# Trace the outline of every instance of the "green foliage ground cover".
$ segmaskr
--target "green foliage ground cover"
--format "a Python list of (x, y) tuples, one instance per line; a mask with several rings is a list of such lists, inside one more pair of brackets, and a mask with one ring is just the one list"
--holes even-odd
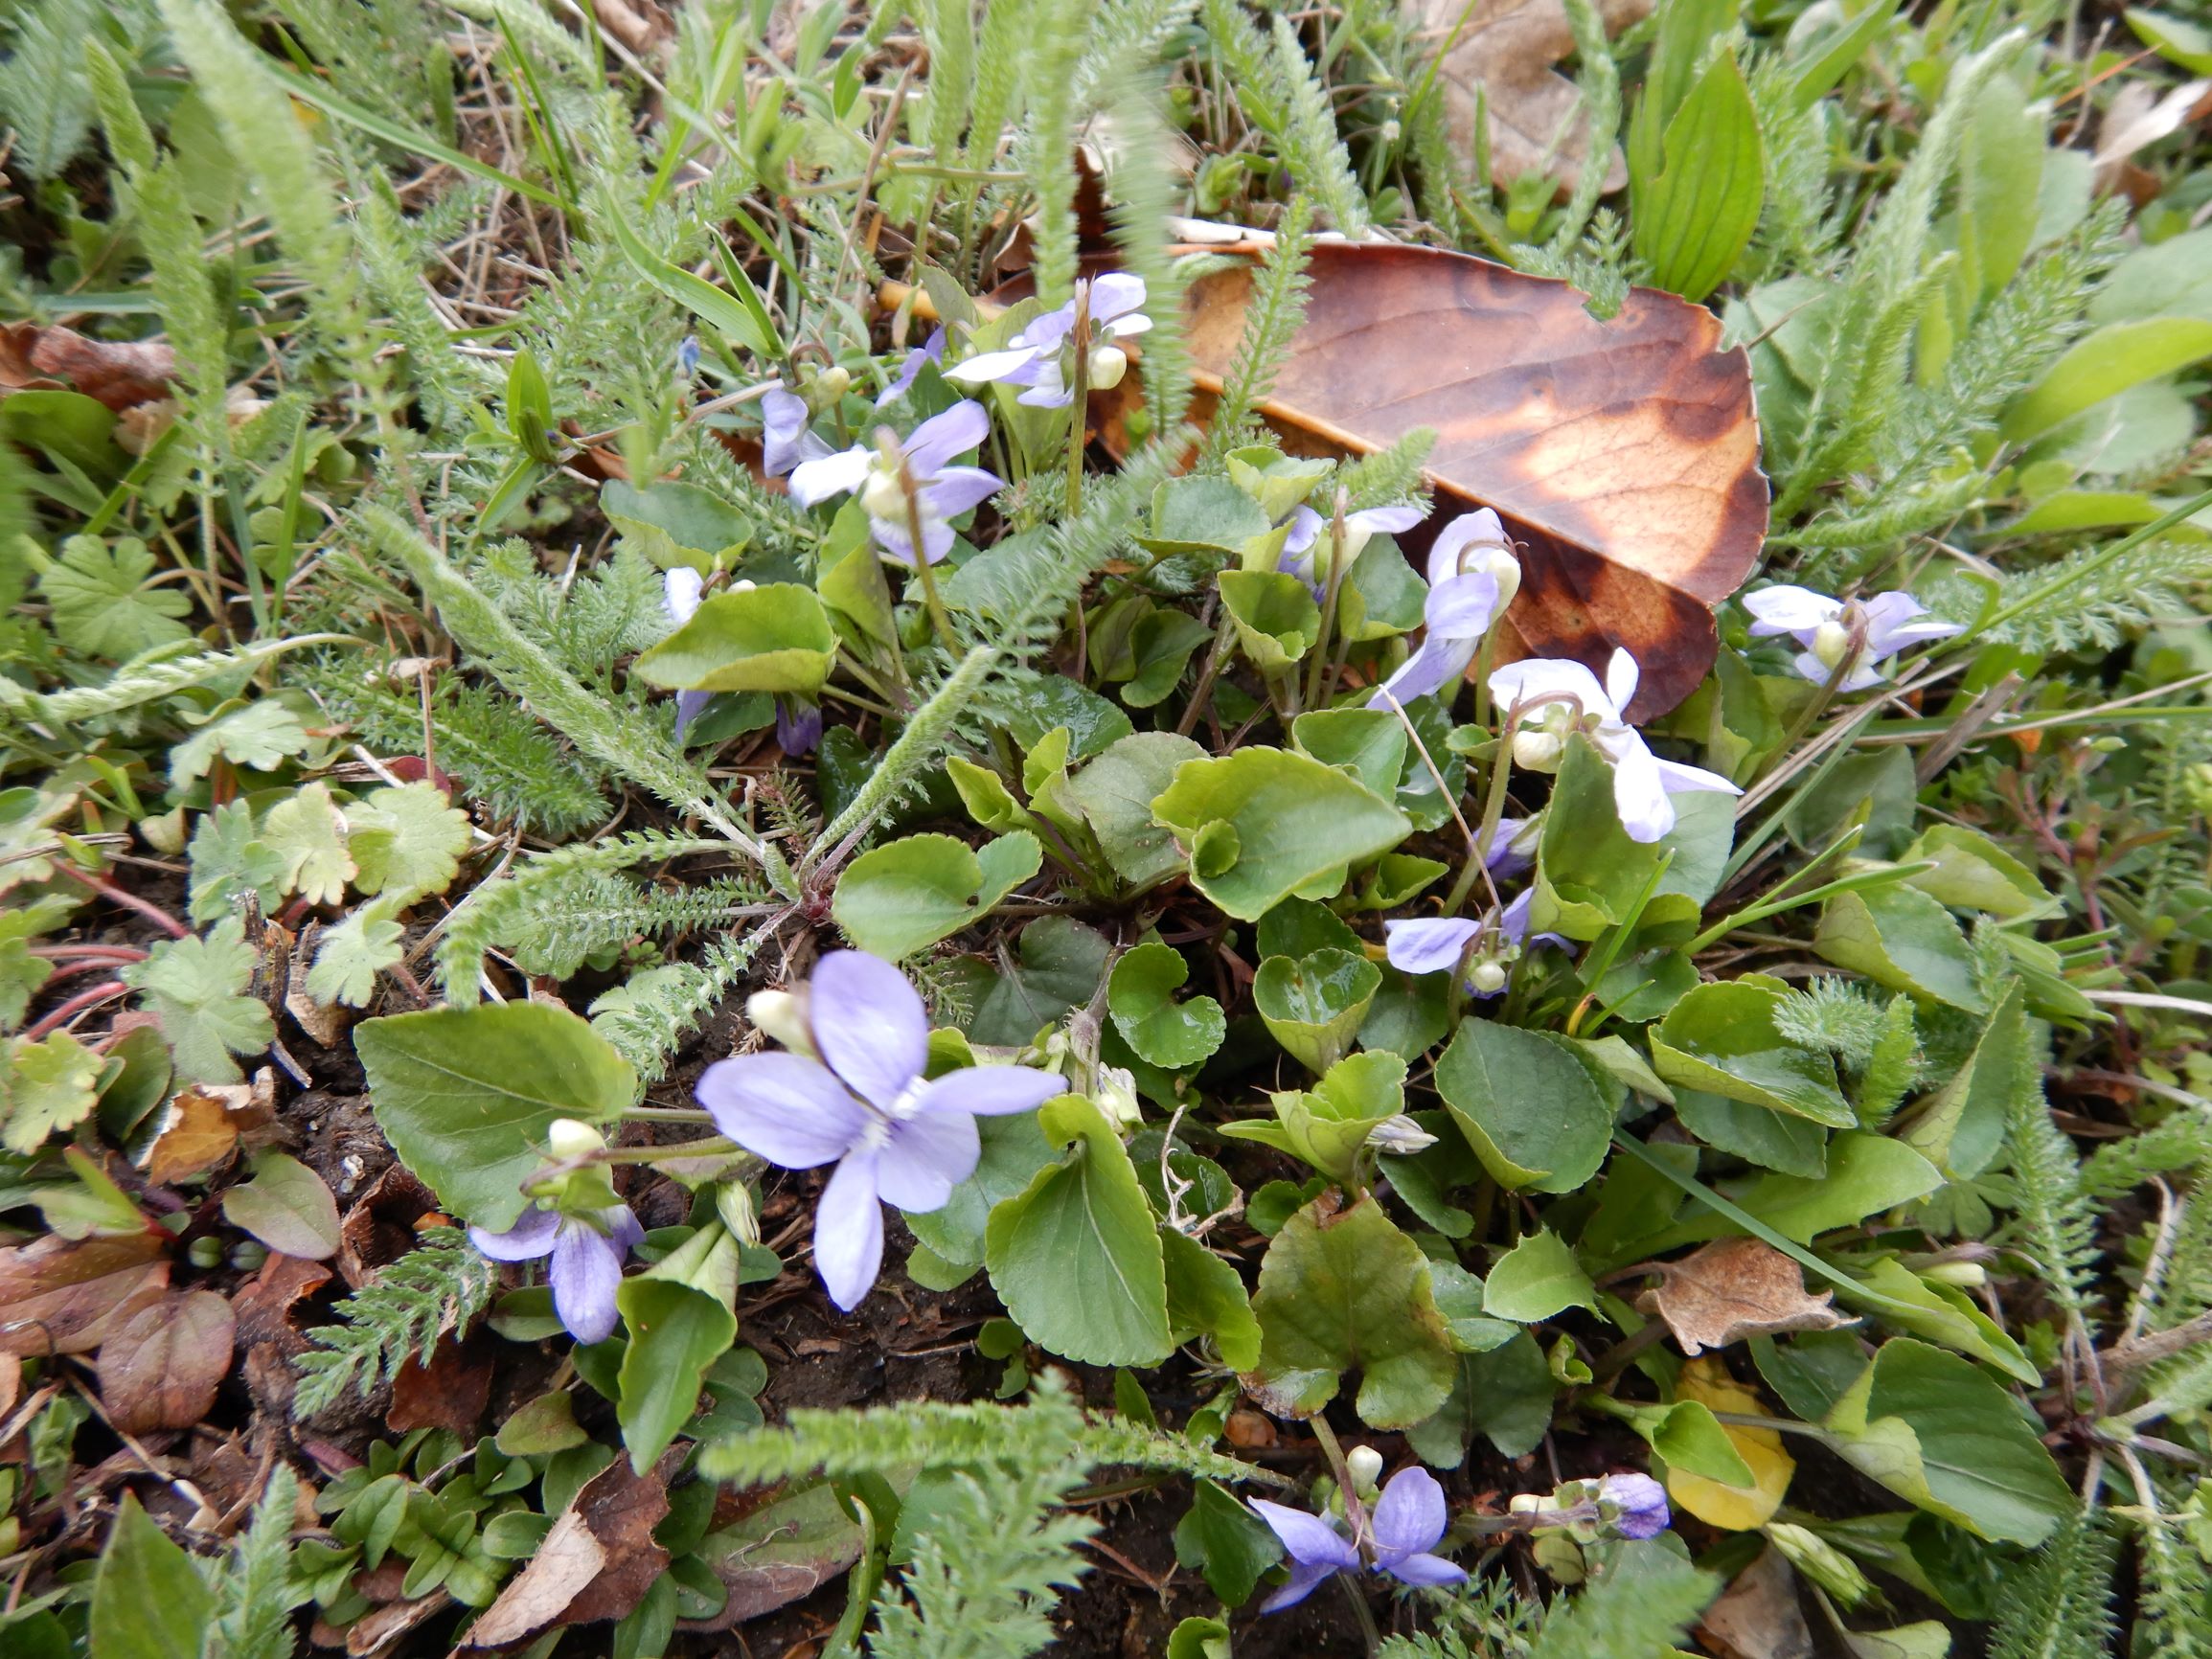
[[(366, 1650), (714, 1651), (728, 1622), (817, 1588), (825, 1652), (1029, 1654), (1102, 1559), (1103, 1497), (1167, 1493), (1190, 1614), (1160, 1644), (1184, 1659), (1299, 1639), (1406, 1655), (1658, 1655), (1777, 1572), (1822, 1640), (1864, 1654), (2193, 1655), (2212, 1644), (2212, 761), (2203, 363), (2212, 357), (2212, 169), (2194, 129), (2212, 36), (2193, 13), (1671, 0), (1611, 37), (1585, 0), (1558, 15), (1598, 160), (1507, 176), (1453, 137), (1463, 88), (1436, 66), (1494, 15), (1158, 1), (542, 7), (535, 0), (34, 0), (1, 22), (0, 375), (0, 1648), (29, 1653), (285, 1655), (316, 1632)], [(1429, 432), (1317, 461), (1260, 417), (1295, 347), (1318, 235), (1443, 247), (1570, 283), (1607, 319), (1643, 284), (1711, 306), (1755, 394), (1767, 537), (1688, 698), (1630, 724), (1631, 664), (1507, 665), (1544, 558), (1425, 472)], [(974, 1400), (786, 1411), (754, 1321), (818, 1290), (862, 1349), (875, 1298), (970, 1297)], [(408, 1370), (466, 1352), (528, 1389), (470, 1434), (407, 1417)], [(372, 1200), (313, 1139), (331, 1095), (360, 1089), (417, 1196)], [(1296, 1612), (1256, 1612), (1308, 1556), (1251, 1498), (1331, 1516), (1360, 1566)], [(1235, 357), (1198, 395), (1183, 298), (1243, 261), (1252, 282)], [(1439, 1534), (1398, 1549), (1385, 1491), (1422, 1466), (1445, 1477)], [(221, 1499), (184, 1435), (239, 1428), (254, 1475)], [(1398, 1568), (1434, 1549), (1467, 1577), (1413, 1589)], [(1224, 253), (1192, 218), (1274, 234)]]

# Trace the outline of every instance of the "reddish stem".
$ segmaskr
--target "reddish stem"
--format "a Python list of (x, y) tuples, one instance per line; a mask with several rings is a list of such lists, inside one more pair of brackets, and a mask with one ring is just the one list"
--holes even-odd
[(112, 902), (137, 913), (175, 939), (193, 937), (190, 929), (154, 904), (126, 893), (108, 882), (81, 872), (64, 862), (57, 862), (54, 868)]
[(81, 991), (56, 1008), (28, 1029), (23, 1034), (28, 1041), (40, 1039), (77, 1015), (103, 1002), (127, 993), (130, 988), (120, 981), (108, 981)]

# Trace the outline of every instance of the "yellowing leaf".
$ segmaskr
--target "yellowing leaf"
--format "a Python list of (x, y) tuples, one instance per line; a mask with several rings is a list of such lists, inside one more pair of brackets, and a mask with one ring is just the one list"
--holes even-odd
[[(1778, 1431), (1723, 1423), (1722, 1427), (1754, 1475), (1751, 1488), (1738, 1489), (1676, 1468), (1669, 1468), (1666, 1483), (1673, 1503), (1709, 1524), (1729, 1531), (1752, 1531), (1762, 1526), (1777, 1512), (1794, 1472), (1795, 1462), (1783, 1448)], [(1764, 1414), (1764, 1405), (1754, 1392), (1733, 1381), (1718, 1362), (1703, 1358), (1687, 1361), (1677, 1381), (1676, 1398), (1699, 1402), (1718, 1413)]]

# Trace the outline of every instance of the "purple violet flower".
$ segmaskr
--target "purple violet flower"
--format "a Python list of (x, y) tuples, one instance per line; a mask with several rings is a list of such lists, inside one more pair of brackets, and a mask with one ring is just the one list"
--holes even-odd
[(470, 1240), (483, 1255), (497, 1261), (513, 1262), (551, 1257), (549, 1275), (556, 1311), (563, 1327), (581, 1344), (603, 1342), (613, 1333), (617, 1323), (616, 1291), (621, 1283), (626, 1257), (644, 1238), (644, 1229), (626, 1204), (616, 1204), (589, 1217), (569, 1216), (553, 1210), (533, 1207), (510, 1231), (495, 1234), (472, 1225), (468, 1230)]
[(1481, 642), (1518, 588), (1518, 566), (1511, 557), (1502, 524), (1494, 511), (1485, 509), (1457, 517), (1438, 534), (1426, 560), (1429, 591), (1425, 606), (1425, 634), (1422, 646), (1369, 697), (1368, 709), (1386, 709), (1457, 684), (1477, 653)]
[[(1416, 975), (1448, 971), (1460, 961), (1470, 943), (1493, 922), (1491, 918), (1425, 918), (1385, 921), (1387, 961), (1401, 971)], [(1518, 948), (1530, 943), (1528, 931), (1535, 889), (1527, 889), (1494, 914), (1494, 932), (1501, 943)], [(1467, 989), (1471, 994), (1484, 999), (1500, 994), (1507, 981), (1504, 963), (1480, 958), (1470, 966)], [(1548, 943), (1571, 950), (1571, 943), (1557, 933), (1537, 934), (1534, 943)]]
[(785, 476), (806, 463), (825, 459), (835, 453), (830, 444), (810, 430), (810, 411), (805, 398), (779, 386), (762, 398), (764, 457), (762, 469), (770, 477)]
[(924, 346), (912, 349), (907, 352), (900, 372), (876, 400), (876, 407), (880, 409), (899, 399), (910, 389), (925, 363), (935, 363), (942, 366), (946, 343), (946, 333), (943, 326), (939, 326), (930, 335)]
[(696, 1096), (722, 1132), (767, 1162), (788, 1170), (836, 1164), (817, 1209), (814, 1233), (815, 1266), (836, 1306), (849, 1312), (868, 1294), (879, 1272), (883, 1239), (880, 1200), (917, 1214), (937, 1211), (974, 1170), (981, 1150), (974, 1117), (1033, 1109), (1066, 1088), (1060, 1077), (1030, 1067), (992, 1065), (963, 1069), (930, 1081), (922, 1076), (928, 1057), (928, 1028), (923, 999), (892, 965), (860, 951), (835, 951), (821, 959), (810, 983), (805, 1013), (817, 1058), (790, 1052), (740, 1056), (711, 1065), (696, 1085)]
[[(1276, 570), (1298, 577), (1320, 598), (1325, 590), (1328, 573), (1323, 561), (1331, 520), (1311, 507), (1303, 505), (1294, 511)], [(1417, 507), (1403, 506), (1363, 510), (1345, 514), (1345, 562), (1347, 570), (1375, 534), (1397, 534), (1417, 527), (1426, 514)]]
[[(1755, 619), (1749, 631), (1755, 639), (1789, 634), (1802, 648), (1791, 664), (1797, 674), (1816, 684), (1825, 684), (1849, 653), (1852, 661), (1836, 690), (1848, 693), (1869, 688), (1887, 677), (1877, 664), (1910, 646), (1950, 637), (1963, 631), (1960, 624), (1914, 620), (1927, 616), (1926, 608), (1902, 590), (1883, 593), (1864, 601), (1840, 601), (1802, 587), (1777, 584), (1744, 597), (1743, 605)], [(1853, 632), (1862, 626), (1864, 636), (1854, 652)]]
[[(1416, 1586), (1439, 1586), (1463, 1581), (1467, 1576), (1463, 1568), (1430, 1553), (1448, 1530), (1448, 1514), (1443, 1489), (1425, 1469), (1411, 1466), (1388, 1481), (1368, 1517), (1367, 1542), (1372, 1556), (1372, 1569)], [(1321, 1517), (1266, 1500), (1254, 1499), (1250, 1503), (1276, 1535), (1290, 1558), (1288, 1580), (1261, 1605), (1264, 1613), (1282, 1610), (1304, 1600), (1322, 1580), (1339, 1571), (1358, 1571), (1364, 1563), (1359, 1547)]]
[[(1077, 301), (1035, 317), (1000, 350), (979, 353), (946, 372), (949, 379), (969, 384), (998, 382), (1027, 387), (1017, 400), (1027, 406), (1064, 408), (1074, 399), (1062, 360), (1063, 348), (1074, 330)], [(1079, 294), (1087, 293), (1090, 338), (1094, 353), (1102, 347), (1111, 351), (1111, 342), (1150, 330), (1153, 322), (1139, 309), (1147, 301), (1146, 285), (1141, 278), (1124, 273), (1108, 273), (1078, 284)], [(1121, 368), (1101, 361), (1087, 378), (1094, 389), (1105, 390), (1119, 382)], [(1106, 367), (1110, 377), (1096, 371)]]
[(1606, 1476), (1599, 1484), (1599, 1500), (1619, 1510), (1612, 1528), (1622, 1537), (1630, 1539), (1652, 1538), (1670, 1525), (1671, 1514), (1664, 1487), (1647, 1474), (1632, 1472)]
[(980, 504), (1004, 486), (1000, 477), (977, 466), (951, 465), (952, 457), (977, 448), (989, 434), (990, 419), (981, 404), (969, 399), (924, 421), (901, 443), (886, 429), (878, 432), (879, 448), (858, 445), (804, 462), (789, 475), (789, 494), (808, 508), (832, 496), (858, 491), (870, 517), (872, 534), (878, 547), (895, 560), (912, 566), (914, 562), (902, 472), (917, 491), (926, 560), (935, 565), (950, 552), (954, 536), (948, 521)]

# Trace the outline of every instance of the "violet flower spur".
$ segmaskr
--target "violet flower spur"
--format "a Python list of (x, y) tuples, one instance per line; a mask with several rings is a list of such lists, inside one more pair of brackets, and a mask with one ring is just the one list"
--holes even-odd
[(1634, 696), (1639, 678), (1638, 667), (1626, 649), (1614, 649), (1603, 687), (1585, 666), (1570, 659), (1525, 659), (1496, 670), (1489, 681), (1494, 698), (1502, 709), (1520, 708), (1512, 754), (1515, 764), (1531, 771), (1555, 771), (1572, 733), (1585, 733), (1612, 764), (1615, 807), (1627, 835), (1642, 844), (1659, 840), (1673, 829), (1676, 816), (1669, 795), (1678, 792), (1718, 792), (1740, 796), (1741, 788), (1718, 774), (1654, 757), (1639, 732), (1627, 723), (1621, 713)]
[(1742, 603), (1754, 619), (1749, 632), (1756, 639), (1789, 634), (1802, 648), (1791, 665), (1799, 676), (1822, 685), (1850, 658), (1849, 665), (1836, 689), (1845, 693), (1864, 690), (1887, 678), (1878, 664), (1910, 646), (1949, 638), (1964, 631), (1961, 625), (1927, 619), (1927, 610), (1906, 593), (1892, 590), (1864, 601), (1840, 601), (1802, 587), (1778, 584), (1743, 597)]
[(878, 431), (878, 447), (859, 445), (802, 463), (789, 475), (788, 494), (804, 508), (834, 496), (858, 491), (870, 516), (872, 535), (884, 554), (910, 566), (916, 562), (909, 521), (909, 488), (924, 540), (923, 556), (933, 565), (949, 554), (954, 538), (948, 520), (975, 508), (1004, 486), (1000, 477), (977, 466), (952, 465), (953, 457), (979, 447), (990, 432), (990, 420), (982, 405), (969, 398), (921, 423), (901, 442), (886, 428)]
[(550, 1257), (549, 1276), (557, 1313), (564, 1329), (579, 1342), (587, 1345), (606, 1340), (618, 1324), (615, 1297), (627, 1255), (644, 1239), (644, 1229), (626, 1204), (617, 1204), (584, 1218), (539, 1207), (527, 1211), (514, 1227), (501, 1234), (471, 1226), (467, 1235), (478, 1252), (496, 1261), (514, 1262)]
[[(1374, 1570), (1414, 1586), (1441, 1586), (1465, 1580), (1466, 1570), (1430, 1553), (1443, 1538), (1449, 1521), (1443, 1489), (1425, 1469), (1412, 1466), (1389, 1480), (1367, 1516), (1366, 1537)], [(1366, 1562), (1357, 1542), (1342, 1535), (1324, 1518), (1266, 1500), (1253, 1499), (1250, 1504), (1281, 1542), (1289, 1557), (1289, 1579), (1262, 1604), (1262, 1613), (1280, 1611), (1304, 1600), (1324, 1579), (1339, 1571), (1358, 1571)]]
[(698, 1080), (696, 1095), (724, 1134), (767, 1162), (790, 1170), (836, 1163), (820, 1201), (814, 1226), (815, 1265), (835, 1305), (849, 1312), (865, 1297), (878, 1275), (883, 1243), (882, 1200), (913, 1214), (937, 1211), (974, 1170), (981, 1150), (974, 1117), (1015, 1113), (1037, 1107), (1067, 1086), (1059, 1076), (1029, 1067), (993, 1065), (967, 1068), (924, 1081), (929, 1031), (922, 997), (891, 964), (858, 951), (835, 951), (822, 958), (812, 976), (805, 1003), (806, 1033), (818, 1057), (788, 1052), (743, 1056), (716, 1062)]
[(1078, 284), (1078, 298), (1034, 318), (1001, 349), (974, 355), (946, 372), (946, 378), (969, 384), (998, 382), (1026, 387), (1017, 401), (1031, 407), (1062, 408), (1074, 400), (1062, 354), (1074, 330), (1079, 300), (1087, 303), (1090, 359), (1086, 366), (1086, 384), (1093, 390), (1110, 390), (1126, 370), (1127, 359), (1111, 343), (1151, 330), (1153, 322), (1140, 310), (1148, 296), (1143, 279), (1125, 273), (1107, 273)]

